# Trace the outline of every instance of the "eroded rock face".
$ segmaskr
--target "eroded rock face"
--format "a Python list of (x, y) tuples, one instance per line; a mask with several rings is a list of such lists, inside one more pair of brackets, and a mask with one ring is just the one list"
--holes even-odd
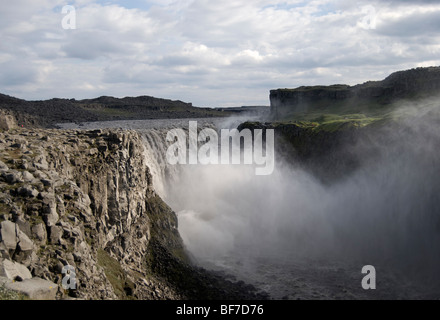
[(32, 275), (27, 267), (23, 265), (13, 261), (6, 259), (2, 260), (0, 260), (0, 276), (8, 278), (10, 280), (21, 281), (32, 278)]
[(17, 245), (16, 226), (13, 222), (9, 221), (3, 221), (0, 225), (0, 236), (1, 242), (5, 248), (9, 251), (15, 251)]
[(0, 110), (0, 129), (3, 130), (8, 130), (13, 129), (17, 127), (17, 124), (14, 116), (2, 110), (1, 112)]
[(24, 280), (24, 281), (6, 283), (5, 286), (7, 289), (15, 291), (33, 300), (52, 300), (56, 299), (58, 291), (58, 286), (53, 282), (36, 277), (33, 278)]
[[(74, 297), (88, 299), (114, 299), (129, 296), (137, 298), (160, 299), (174, 299), (182, 297), (172, 288), (149, 274), (145, 265), (145, 258), (151, 237), (153, 225), (149, 215), (149, 201), (157, 201), (148, 167), (145, 161), (142, 140), (136, 132), (84, 131), (34, 130), (17, 129), (13, 131), (0, 133), (0, 256), (12, 270), (15, 265), (23, 266), (36, 280), (32, 285), (41, 286), (43, 281), (56, 284), (59, 298), (68, 294)], [(62, 290), (63, 269), (67, 264), (75, 268), (77, 286), (75, 290)], [(172, 238), (168, 242), (183, 252), (183, 246), (178, 234), (173, 231)], [(161, 219), (174, 223), (176, 218), (174, 212), (165, 210)], [(48, 289), (43, 295), (55, 297), (54, 290)]]

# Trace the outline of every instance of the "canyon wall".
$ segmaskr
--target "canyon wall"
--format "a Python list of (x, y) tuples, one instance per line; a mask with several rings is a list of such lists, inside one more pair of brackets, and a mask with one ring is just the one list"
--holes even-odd
[(329, 112), (342, 110), (355, 113), (362, 111), (374, 111), (378, 108), (382, 108), (396, 101), (403, 99), (407, 99), (422, 98), (438, 94), (440, 87), (440, 67), (431, 67), (429, 68), (418, 68), (405, 71), (395, 72), (382, 81), (370, 81), (363, 84), (352, 86), (341, 84), (326, 86), (304, 86), (293, 89), (278, 89), (270, 91), (270, 100), (272, 117), (279, 118), (290, 115), (297, 112)]

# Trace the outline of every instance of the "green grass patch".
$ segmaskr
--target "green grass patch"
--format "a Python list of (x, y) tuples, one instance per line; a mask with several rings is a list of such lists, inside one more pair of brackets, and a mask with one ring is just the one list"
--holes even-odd
[(98, 261), (98, 265), (103, 268), (105, 274), (112, 286), (116, 295), (121, 299), (133, 299), (134, 284), (128, 279), (126, 274), (118, 261), (110, 256), (106, 251), (102, 249), (98, 249), (97, 255)]
[(44, 220), (43, 220), (42, 216), (28, 216), (28, 220), (30, 224), (31, 227), (39, 224), (44, 224)]
[(27, 296), (12, 290), (7, 289), (4, 285), (0, 285), (0, 300), (4, 301), (7, 300), (31, 300)]
[(318, 113), (299, 113), (294, 116), (290, 116), (280, 121), (277, 121), (273, 123), (275, 127), (281, 124), (293, 124), (299, 127), (317, 132), (321, 131), (332, 132), (349, 128), (358, 128), (367, 126), (383, 119), (383, 117), (377, 116), (370, 116), (362, 113), (354, 114), (340, 114)]
[(8, 205), (4, 203), (0, 203), (0, 220), (4, 215), (9, 214), (9, 213), (11, 209)]
[(99, 116), (123, 117), (128, 117), (128, 118), (136, 116), (136, 114), (127, 110), (115, 108), (101, 108), (97, 109), (93, 108), (82, 108), (84, 109), (95, 114)]
[(153, 223), (151, 237), (158, 240), (160, 242), (177, 258), (185, 262), (189, 261), (188, 257), (184, 250), (183, 243), (177, 230), (177, 216), (167, 204), (158, 196), (155, 196), (148, 199), (147, 204), (148, 215)]
[(18, 189), (24, 186), (25, 184), (21, 182), (20, 183), (16, 183), (11, 185), (7, 184), (2, 185), (0, 188), (0, 190), (4, 193), (9, 191), (12, 190)]

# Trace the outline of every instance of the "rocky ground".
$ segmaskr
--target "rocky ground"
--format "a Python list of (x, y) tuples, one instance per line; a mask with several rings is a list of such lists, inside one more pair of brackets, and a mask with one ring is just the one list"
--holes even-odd
[[(152, 178), (145, 158), (141, 137), (134, 131), (91, 131), (15, 128), (0, 132), (0, 298), (63, 299), (77, 298), (84, 299), (262, 299), (268, 296), (243, 283), (225, 279), (225, 275), (213, 273), (193, 266), (185, 251), (183, 243), (177, 230), (177, 219), (175, 213), (157, 196), (152, 185)], [(76, 272), (76, 289), (63, 289), (63, 268), (69, 264)]]

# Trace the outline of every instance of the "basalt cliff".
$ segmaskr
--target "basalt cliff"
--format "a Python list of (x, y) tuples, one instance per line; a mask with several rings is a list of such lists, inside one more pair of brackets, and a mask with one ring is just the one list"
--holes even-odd
[(293, 89), (278, 89), (270, 91), (270, 101), (272, 118), (276, 119), (280, 119), (300, 113), (321, 112), (333, 113), (338, 112), (352, 113), (365, 112), (371, 113), (380, 112), (397, 102), (404, 100), (416, 100), (438, 94), (440, 87), (440, 67), (427, 67), (395, 72), (381, 81), (370, 81), (353, 86), (338, 84), (327, 86), (303, 86)]

